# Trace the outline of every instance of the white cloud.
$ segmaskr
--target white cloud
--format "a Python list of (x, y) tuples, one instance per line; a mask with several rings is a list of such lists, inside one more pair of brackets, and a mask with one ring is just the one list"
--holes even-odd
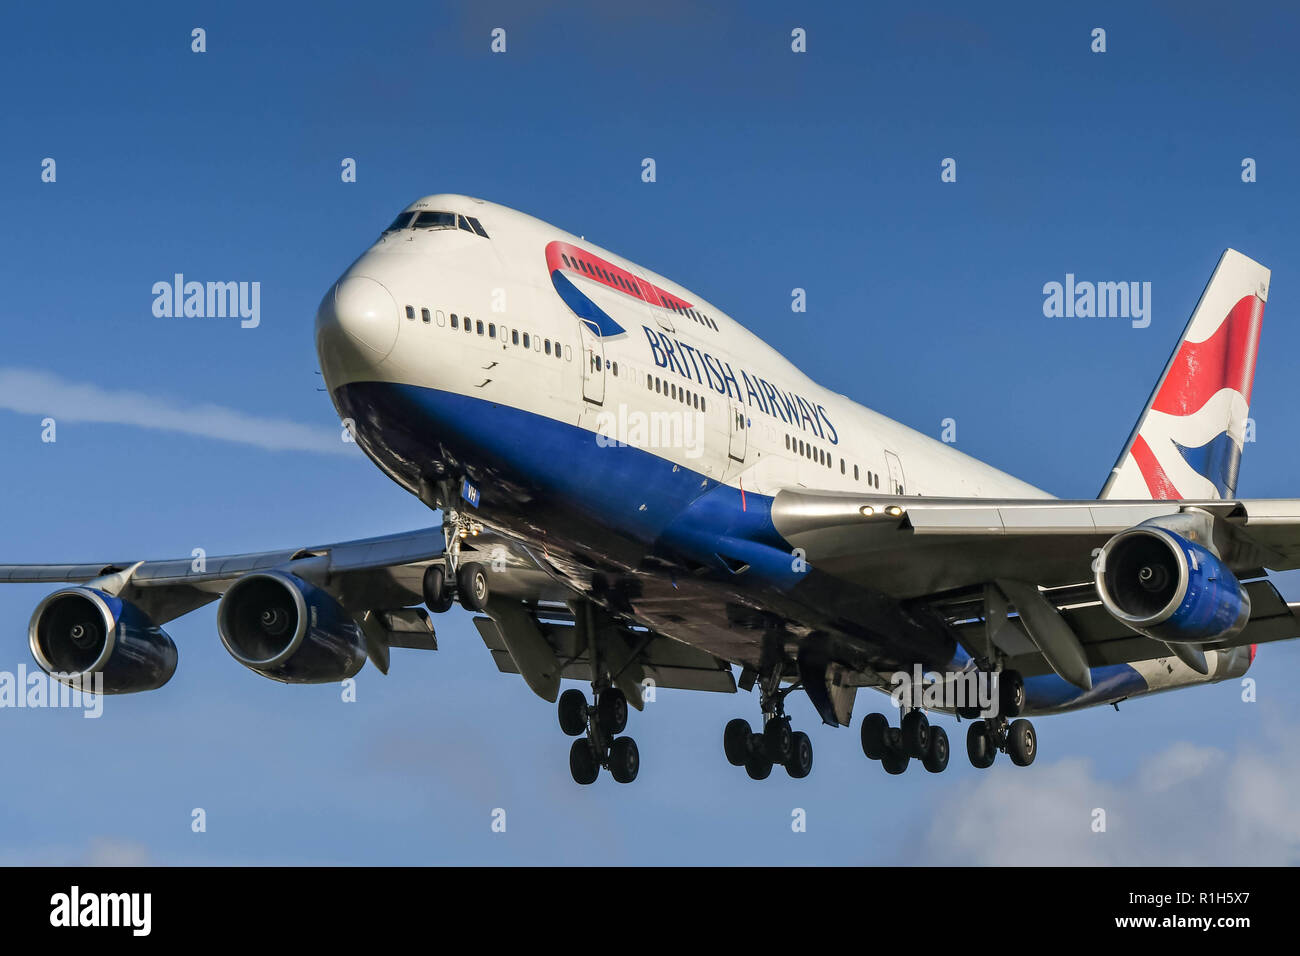
[[(973, 788), (958, 790), (941, 802), (922, 837), (922, 851), (914, 862), (987, 865), (1295, 865), (1300, 862), (1300, 819), (1292, 813), (1293, 795), (1300, 791), (1300, 747), (1287, 735), (1263, 752), (1226, 753), (1216, 748), (1178, 741), (1149, 758), (1130, 777), (1113, 781), (1097, 778), (1090, 760), (1070, 759), (1026, 769), (1010, 767), (1002, 758)], [(1106, 832), (1092, 831), (1094, 810), (1105, 810)]]
[(188, 404), (171, 399), (127, 390), (112, 390), (89, 384), (68, 381), (44, 372), (17, 368), (0, 368), (0, 408), (23, 414), (53, 417), (56, 422), (85, 422), (133, 426), (235, 442), (275, 451), (302, 451), (330, 454), (352, 454), (354, 447), (341, 441), (341, 430), (303, 425), (285, 420), (253, 416), (237, 410), (210, 403)]

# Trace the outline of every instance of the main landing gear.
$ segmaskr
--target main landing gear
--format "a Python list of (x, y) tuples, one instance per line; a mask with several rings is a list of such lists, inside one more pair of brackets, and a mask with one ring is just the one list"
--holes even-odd
[(1006, 753), (1014, 765), (1024, 767), (1033, 763), (1037, 753), (1036, 731), (1028, 719), (1016, 719), (1024, 706), (1025, 696), (1023, 680), (1016, 671), (1003, 671), (999, 678), (999, 712), (996, 717), (977, 719), (970, 724), (967, 734), (967, 753), (972, 765), (979, 769), (986, 769), (993, 764), (999, 751)]
[(946, 732), (941, 726), (931, 726), (924, 712), (916, 708), (906, 711), (898, 728), (890, 726), (884, 714), (876, 713), (865, 715), (861, 727), (861, 744), (865, 755), (870, 759), (880, 761), (886, 772), (892, 775), (904, 773), (913, 758), (919, 759), (926, 770), (932, 773), (941, 773), (949, 763), (950, 749)]
[(631, 783), (639, 772), (639, 753), (633, 737), (619, 736), (627, 726), (629, 704), (621, 690), (610, 687), (596, 692), (594, 705), (590, 705), (582, 691), (575, 689), (566, 690), (558, 700), (558, 715), (561, 728), (566, 735), (579, 738), (573, 741), (569, 761), (571, 773), (575, 782), (584, 785), (593, 784), (604, 766), (618, 783)]
[(723, 741), (725, 757), (734, 766), (743, 766), (751, 779), (760, 780), (768, 777), (776, 765), (782, 766), (791, 778), (802, 779), (810, 774), (813, 762), (813, 753), (810, 739), (806, 733), (792, 730), (790, 719), (784, 712), (784, 698), (799, 687), (798, 683), (786, 689), (780, 689), (780, 667), (761, 681), (760, 690), (764, 724), (761, 732), (755, 732), (747, 720), (740, 718), (730, 720), (724, 730)]
[(422, 581), (422, 595), (426, 606), (433, 614), (448, 611), (457, 599), (467, 611), (480, 612), (486, 609), (490, 593), (487, 568), (479, 562), (461, 562), (461, 539), (481, 531), (481, 525), (454, 512), (449, 512), (444, 519), (446, 565), (431, 565), (425, 569)]
[[(886, 772), (894, 775), (903, 773), (913, 758), (920, 760), (928, 772), (941, 773), (948, 765), (950, 750), (947, 734), (941, 727), (930, 725), (927, 716), (920, 709), (906, 709), (897, 728), (891, 727), (885, 715), (876, 712), (865, 716), (861, 726), (862, 749), (869, 759), (880, 761)], [(1000, 673), (998, 711), (997, 717), (975, 719), (969, 726), (967, 734), (967, 754), (973, 766), (982, 770), (992, 765), (999, 751), (1007, 753), (1016, 766), (1030, 766), (1037, 753), (1036, 733), (1030, 721), (1017, 718), (1026, 701), (1022, 677), (1012, 670)], [(971, 718), (978, 717), (978, 711), (962, 710), (959, 716)]]

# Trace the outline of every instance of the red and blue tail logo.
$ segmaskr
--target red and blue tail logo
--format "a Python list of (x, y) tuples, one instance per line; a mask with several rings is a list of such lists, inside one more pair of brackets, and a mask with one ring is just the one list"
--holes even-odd
[(1235, 496), (1242, 450), (1247, 437), (1249, 408), (1270, 270), (1234, 250), (1225, 251), (1157, 387), (1100, 497), (1116, 499), (1170, 499), (1231, 498)]

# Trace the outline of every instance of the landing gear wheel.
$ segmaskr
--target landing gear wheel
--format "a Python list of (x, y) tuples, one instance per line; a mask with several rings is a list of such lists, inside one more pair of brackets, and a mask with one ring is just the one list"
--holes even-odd
[(442, 613), (450, 609), (454, 601), (454, 596), (450, 588), (446, 588), (445, 573), (444, 567), (437, 565), (430, 565), (425, 570), (422, 581), (422, 595), (425, 605), (431, 613)]
[(753, 731), (747, 720), (741, 718), (737, 718), (728, 722), (725, 727), (723, 740), (724, 752), (729, 763), (734, 766), (743, 766), (749, 754), (749, 741)]
[(807, 777), (812, 770), (813, 755), (811, 741), (807, 734), (801, 731), (793, 733), (791, 754), (784, 764), (786, 770), (790, 777), (800, 779)]
[(639, 753), (635, 741), (630, 737), (619, 737), (614, 742), (611, 748), (609, 759), (610, 772), (617, 782), (625, 784), (635, 780), (639, 769)]
[(1019, 716), (1025, 704), (1025, 691), (1023, 679), (1017, 671), (1007, 670), (999, 674), (998, 687), (1000, 716), (1011, 718)]
[(946, 731), (941, 727), (931, 727), (930, 732), (929, 747), (921, 762), (926, 770), (932, 773), (940, 773), (947, 767), (950, 754), (949, 743)]
[(744, 764), (747, 773), (753, 780), (763, 780), (769, 776), (773, 768), (773, 764), (764, 751), (762, 735), (756, 735), (757, 740), (751, 745), (752, 749)]
[(597, 703), (598, 717), (604, 729), (611, 735), (619, 734), (626, 728), (628, 716), (628, 705), (624, 694), (616, 688), (611, 688), (601, 693)]
[(902, 719), (901, 726), (902, 748), (908, 757), (924, 758), (928, 750), (930, 730), (928, 719), (922, 710), (910, 710)]
[(588, 705), (585, 697), (581, 690), (571, 689), (565, 691), (559, 698), (557, 709), (561, 729), (567, 736), (576, 737), (586, 732)]
[(773, 764), (783, 764), (790, 759), (793, 747), (793, 734), (789, 721), (782, 717), (774, 717), (766, 723), (763, 732), (764, 742), (767, 756)]
[(575, 782), (581, 785), (590, 785), (596, 781), (600, 768), (590, 743), (586, 738), (581, 738), (574, 741), (571, 748), (569, 761), (571, 773)]
[(885, 753), (880, 759), (883, 767), (888, 774), (895, 775), (902, 774), (907, 769), (910, 759), (906, 753), (902, 753), (891, 748), (887, 748)]
[(489, 596), (489, 586), (486, 568), (481, 563), (471, 562), (461, 566), (457, 574), (457, 596), (463, 608), (472, 612), (480, 612), (486, 609)]
[(873, 760), (880, 760), (884, 754), (886, 747), (886, 732), (889, 728), (888, 721), (884, 715), (879, 713), (870, 713), (864, 717), (861, 727), (861, 745), (866, 758)]
[(1008, 730), (1007, 742), (1006, 747), (1011, 760), (1017, 766), (1026, 767), (1033, 763), (1036, 755), (1036, 734), (1031, 722), (1024, 719), (1019, 719), (1012, 722)]
[(992, 765), (996, 757), (997, 752), (989, 738), (987, 723), (981, 719), (970, 724), (967, 734), (967, 751), (970, 762), (976, 769), (986, 769)]

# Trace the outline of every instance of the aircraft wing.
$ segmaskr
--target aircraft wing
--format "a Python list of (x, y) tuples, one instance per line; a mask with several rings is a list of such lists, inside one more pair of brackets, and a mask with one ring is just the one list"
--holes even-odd
[[(446, 565), (443, 528), (436, 527), (360, 540), (224, 556), (69, 564), (0, 564), (0, 583), (89, 584), (103, 587), (143, 611), (154, 625), (161, 625), (220, 598), (239, 579), (250, 572), (285, 570), (313, 583), (332, 596), (365, 633), (369, 659), (387, 673), (389, 647), (437, 649), (435, 630), (423, 605), (423, 572), (432, 564)], [(561, 677), (582, 677), (591, 670), (583, 632), (571, 604), (582, 596), (546, 568), (525, 546), (485, 530), (461, 541), (460, 562), (479, 562), (489, 570), (491, 598), (475, 625), (500, 672), (520, 674), (540, 696), (554, 702)], [(635, 706), (641, 706), (640, 683), (647, 678), (660, 687), (735, 692), (730, 665), (708, 653), (650, 632), (611, 626), (613, 645), (624, 647), (629, 657), (619, 682)]]
[[(1202, 649), (1224, 649), (1300, 637), (1300, 604), (1287, 604), (1263, 573), (1300, 568), (1300, 499), (1175, 501), (946, 499), (799, 490), (778, 492), (772, 506), (773, 525), (792, 546), (802, 549), (811, 566), (846, 581), (936, 609), (974, 653), (985, 652), (992, 641), (1026, 676), (1056, 670), (1063, 678), (1078, 677), (1080, 659), (1090, 667), (1168, 657), (1183, 650), (1135, 632), (1114, 618), (1101, 603), (1094, 581), (1093, 558), (1112, 536), (1149, 519), (1193, 514), (1205, 520), (1220, 554), (1244, 584), (1251, 601), (1251, 617), (1243, 630), (1224, 641), (1202, 645)], [(1051, 635), (1056, 618), (1063, 619), (1078, 645), (1066, 648)], [(1009, 602), (1019, 612), (1002, 622), (991, 620), (990, 607), (1004, 609)], [(1057, 615), (1033, 613), (1053, 608)]]

